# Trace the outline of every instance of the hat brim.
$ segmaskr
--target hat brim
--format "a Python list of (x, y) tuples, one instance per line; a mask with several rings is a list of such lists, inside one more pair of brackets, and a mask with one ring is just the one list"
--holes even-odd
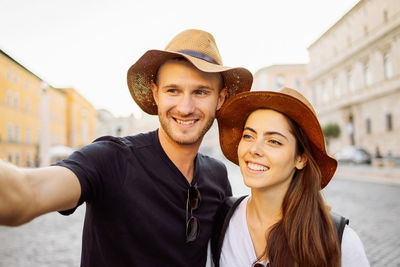
[(127, 82), (131, 95), (135, 101), (143, 111), (152, 115), (157, 115), (157, 107), (151, 91), (151, 84), (154, 80), (157, 71), (161, 64), (170, 59), (181, 57), (185, 58), (198, 69), (204, 72), (215, 73), (221, 73), (223, 77), (225, 86), (228, 90), (226, 98), (228, 98), (238, 93), (250, 90), (253, 79), (252, 75), (246, 68), (233, 68), (211, 63), (201, 59), (181, 53), (161, 50), (149, 50), (134, 64), (128, 69)]
[(322, 175), (321, 188), (324, 188), (328, 184), (335, 172), (337, 167), (337, 161), (326, 153), (323, 133), (317, 118), (313, 112), (302, 102), (294, 97), (277, 92), (265, 92), (267, 91), (254, 92), (254, 91), (241, 93), (232, 98), (225, 103), (217, 114), (217, 118), (219, 129), (219, 136), (221, 149), (226, 158), (238, 165), (238, 160), (237, 149), (242, 136), (244, 121), (250, 112), (258, 108), (269, 108), (280, 112), (286, 115), (295, 121), (300, 126), (307, 136), (310, 141), (312, 152), (320, 169)]

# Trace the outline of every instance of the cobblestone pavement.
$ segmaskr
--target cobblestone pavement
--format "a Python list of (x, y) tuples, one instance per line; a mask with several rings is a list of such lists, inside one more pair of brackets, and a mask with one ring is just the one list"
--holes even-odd
[[(335, 178), (323, 192), (326, 199), (334, 211), (350, 219), (350, 225), (358, 234), (363, 242), (367, 255), (372, 267), (400, 267), (400, 186), (391, 185), (361, 181), (359, 177), (355, 179), (341, 175)], [(0, 267), (48, 267), (52, 266), (69, 267), (79, 266), (81, 249), (81, 240), (84, 212), (82, 205), (73, 215), (65, 216), (55, 213), (44, 215), (23, 226), (15, 228), (0, 226)], [(237, 167), (227, 162), (228, 170), (234, 195), (248, 194), (249, 190), (243, 185), (241, 176)]]
[(365, 251), (372, 267), (400, 267), (400, 187), (374, 183), (355, 181), (343, 179), (335, 179), (327, 188), (324, 193), (326, 199), (334, 211), (350, 219), (350, 225), (358, 234), (364, 245)]
[(84, 205), (77, 209), (75, 213), (69, 216), (63, 216), (57, 213), (50, 213), (37, 218), (29, 223), (19, 227), (4, 227), (0, 226), (0, 267), (75, 267), (80, 266), (81, 242), (84, 213)]

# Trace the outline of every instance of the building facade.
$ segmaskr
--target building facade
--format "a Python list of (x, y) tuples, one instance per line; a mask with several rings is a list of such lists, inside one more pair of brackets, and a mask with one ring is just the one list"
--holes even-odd
[(121, 137), (126, 136), (133, 135), (135, 132), (134, 124), (135, 126), (135, 119), (133, 115), (127, 116), (121, 116), (117, 117), (107, 110), (103, 109), (99, 109), (101, 110), (97, 110), (97, 136), (104, 136), (108, 135)]
[(308, 95), (317, 112), (322, 126), (332, 123), (338, 125), (342, 131), (339, 138), (331, 140), (329, 150), (333, 154), (344, 146), (351, 145), (360, 146), (373, 154), (378, 147), (383, 156), (400, 156), (400, 21), (400, 0), (361, 0), (334, 25), (328, 30), (308, 48), (310, 61), (307, 67), (309, 90)]
[(62, 88), (61, 90), (65, 92), (67, 105), (66, 112), (67, 141), (66, 145), (71, 148), (78, 149), (83, 146), (92, 142), (96, 138), (96, 134), (97, 112), (93, 105), (81, 95), (73, 88)]
[(279, 89), (284, 86), (297, 90), (303, 94), (306, 94), (307, 82), (307, 71), (306, 64), (281, 64), (279, 65), (272, 65), (261, 69), (256, 72), (253, 79), (252, 91), (263, 91), (270, 90), (275, 91)]
[(0, 158), (8, 161), (20, 166), (33, 166), (37, 160), (39, 132), (41, 93), (41, 85), (43, 81), (38, 77), (1, 50), (0, 51), (0, 146)]
[(0, 49), (0, 159), (8, 161), (18, 166), (28, 167), (46, 165), (51, 161), (50, 149), (55, 146), (67, 146), (76, 149), (91, 142), (96, 136), (96, 112), (94, 106), (72, 88), (60, 89), (49, 86), (46, 82), (26, 68)]

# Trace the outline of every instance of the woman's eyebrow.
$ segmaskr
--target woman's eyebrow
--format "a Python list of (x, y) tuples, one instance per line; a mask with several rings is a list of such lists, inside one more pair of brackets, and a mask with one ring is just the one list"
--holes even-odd
[(286, 136), (279, 132), (275, 131), (266, 131), (268, 132), (264, 132), (264, 136), (271, 135), (277, 135), (281, 136), (287, 140), (289, 139), (286, 137)]
[[(263, 135), (265, 136), (272, 135), (277, 135), (281, 136), (287, 140), (289, 139), (286, 136), (279, 132), (275, 131), (267, 131), (266, 133), (265, 131)], [(245, 127), (243, 131), (246, 130), (248, 130), (254, 133), (257, 133), (253, 128), (249, 127)]]

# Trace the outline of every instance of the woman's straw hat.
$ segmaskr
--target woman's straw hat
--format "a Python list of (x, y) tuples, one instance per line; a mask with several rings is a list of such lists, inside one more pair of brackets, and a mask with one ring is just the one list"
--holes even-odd
[(129, 89), (132, 96), (136, 103), (140, 106), (142, 110), (152, 115), (157, 114), (157, 107), (153, 98), (150, 85), (154, 80), (157, 71), (160, 65), (166, 61), (173, 58), (182, 57), (192, 63), (195, 67), (204, 72), (221, 73), (223, 77), (225, 87), (228, 89), (227, 98), (241, 92), (250, 90), (253, 79), (252, 75), (246, 68), (234, 68), (223, 66), (221, 57), (214, 38), (210, 33), (200, 30), (189, 29), (180, 33), (171, 40), (164, 50), (149, 50), (134, 64), (128, 70), (127, 80)]
[(295, 90), (288, 88), (282, 88), (279, 92), (265, 91), (261, 91), (243, 92), (229, 99), (222, 107), (217, 114), (220, 142), (221, 148), (224, 154), (229, 160), (238, 165), (237, 149), (242, 136), (242, 132), (244, 125), (244, 121), (250, 112), (258, 108), (269, 108), (284, 114), (296, 122), (302, 129), (307, 136), (310, 142), (313, 155), (320, 169), (322, 176), (321, 189), (325, 187), (331, 179), (337, 167), (337, 161), (326, 153), (324, 136), (315, 112), (312, 106), (304, 96)]

